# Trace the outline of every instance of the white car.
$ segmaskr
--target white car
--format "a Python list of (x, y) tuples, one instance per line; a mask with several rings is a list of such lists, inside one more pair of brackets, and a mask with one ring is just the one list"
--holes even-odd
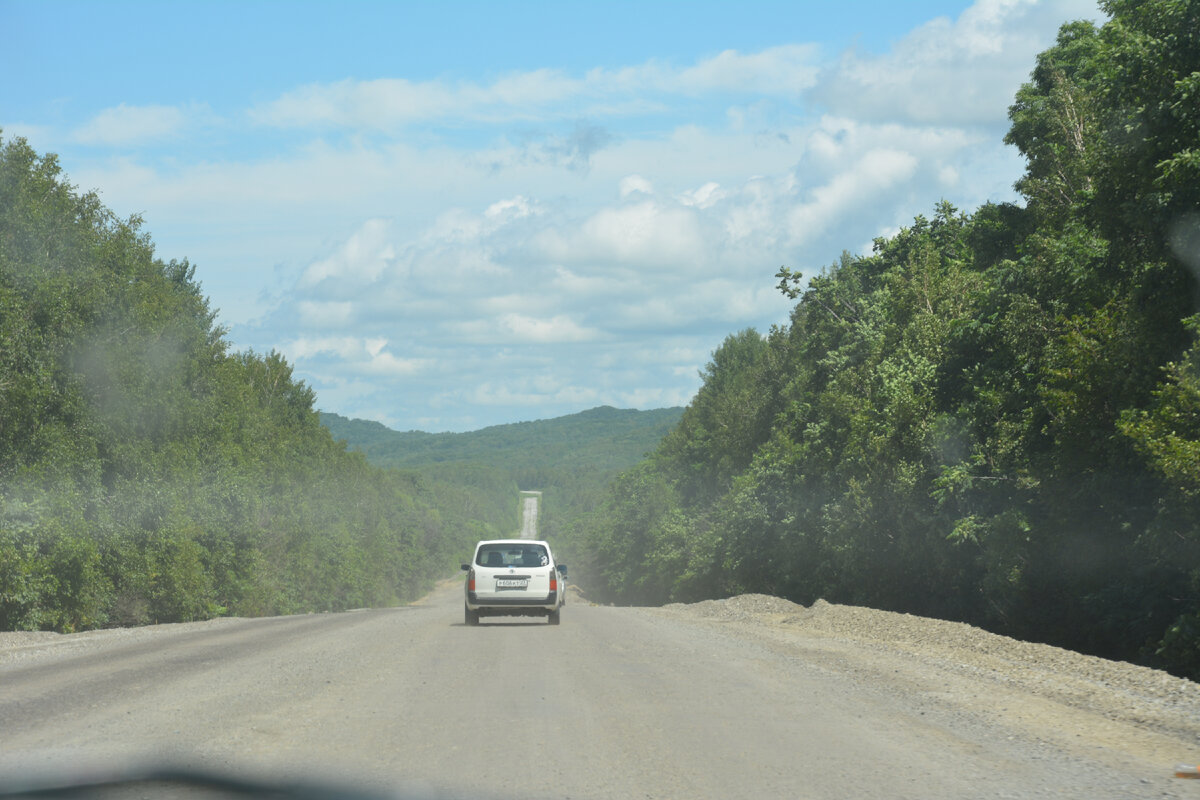
[(555, 563), (550, 546), (544, 541), (521, 539), (481, 540), (476, 546), (472, 562), (461, 566), (468, 573), (465, 585), (465, 622), (469, 625), (478, 625), (481, 616), (545, 616), (550, 624), (560, 624), (566, 566)]

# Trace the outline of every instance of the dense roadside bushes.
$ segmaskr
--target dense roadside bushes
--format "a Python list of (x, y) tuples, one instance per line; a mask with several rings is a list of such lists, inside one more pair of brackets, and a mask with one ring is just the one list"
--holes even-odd
[(39, 156), (20, 138), (0, 143), (0, 629), (77, 630), (97, 626), (198, 619), (223, 614), (265, 614), (331, 610), (392, 603), (415, 596), (477, 539), (514, 530), (516, 487), (466, 487), (373, 467), (332, 439), (313, 409), (313, 395), (278, 353), (231, 352), (186, 261), (161, 261), (137, 219), (118, 220), (91, 194), (80, 194), (64, 181), (54, 156)]
[(1026, 156), (1025, 206), (987, 205), (968, 215), (943, 204), (863, 257), (848, 255), (809, 281), (783, 268), (779, 288), (798, 301), (788, 323), (763, 337), (752, 330), (734, 334), (713, 354), (700, 391), (651, 460), (617, 480), (602, 508), (581, 527), (601, 591), (619, 602), (662, 602), (759, 590), (809, 603), (817, 597), (973, 622), (1002, 632), (1112, 657), (1142, 661), (1200, 679), (1200, 213), (1200, 5), (1159, 0), (1103, 3), (1112, 19), (1099, 30), (1087, 23), (1066, 24), (1015, 99), (1008, 138)]

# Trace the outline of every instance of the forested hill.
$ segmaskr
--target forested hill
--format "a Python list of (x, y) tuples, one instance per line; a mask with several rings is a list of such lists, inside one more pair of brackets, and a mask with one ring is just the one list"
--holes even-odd
[(593, 510), (614, 476), (648, 456), (681, 418), (683, 408), (647, 410), (618, 409), (607, 406), (557, 418), (493, 426), (467, 433), (397, 432), (375, 422), (352, 420), (333, 414), (321, 413), (321, 419), (336, 439), (344, 441), (351, 450), (362, 452), (373, 465), (414, 469), (426, 476), (451, 485), (488, 488), (494, 493), (511, 486), (544, 492), (538, 535), (555, 540), (559, 553), (571, 559), (578, 551), (570, 537), (574, 521)]
[(1112, 19), (1098, 29), (1089, 23), (1066, 24), (1015, 97), (1007, 140), (1024, 154), (1023, 205), (988, 205), (966, 214), (943, 204), (864, 256), (846, 255), (810, 280), (783, 268), (780, 289), (798, 301), (787, 324), (763, 336), (751, 330), (731, 335), (713, 355), (702, 386), (677, 427), (648, 461), (623, 475), (582, 531), (607, 598), (644, 604), (761, 591), (808, 603), (818, 598), (969, 621), (1015, 636), (1158, 666), (1200, 678), (1200, 174), (1200, 3), (1114, 1), (1101, 4)]
[(92, 194), (79, 194), (66, 182), (53, 155), (41, 156), (18, 138), (0, 142), (0, 629), (76, 630), (106, 625), (189, 620), (224, 614), (252, 615), (329, 610), (388, 604), (416, 596), (478, 537), (510, 533), (516, 526), (515, 484), (462, 487), (402, 472), (377, 469), (333, 439), (313, 408), (313, 394), (278, 353), (232, 352), (186, 261), (162, 261), (137, 219), (119, 220)]
[(376, 422), (349, 419), (322, 411), (320, 418), (336, 439), (345, 441), (350, 449), (363, 452), (371, 463), (383, 466), (420, 467), (451, 462), (475, 463), (510, 469), (524, 476), (521, 482), (531, 489), (537, 489), (556, 471), (583, 467), (603, 471), (632, 466), (652, 451), (681, 418), (682, 407), (642, 411), (604, 406), (557, 418), (493, 426), (466, 433), (397, 432)]

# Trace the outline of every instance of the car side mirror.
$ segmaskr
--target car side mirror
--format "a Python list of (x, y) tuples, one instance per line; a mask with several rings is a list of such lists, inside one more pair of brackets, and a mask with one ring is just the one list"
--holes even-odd
[(469, 571), (471, 568), (470, 564), (465, 564), (465, 563), (460, 565), (461, 570), (464, 571)]
[(556, 567), (557, 571), (564, 576), (568, 575), (567, 574), (567, 566), (564, 564), (557, 564)]

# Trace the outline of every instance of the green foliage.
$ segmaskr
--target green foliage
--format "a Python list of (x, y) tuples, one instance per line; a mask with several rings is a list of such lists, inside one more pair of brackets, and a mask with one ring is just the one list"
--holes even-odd
[(430, 482), (412, 473), (376, 469), (332, 439), (313, 409), (313, 394), (278, 353), (231, 353), (187, 262), (162, 262), (137, 218), (118, 220), (91, 194), (78, 194), (63, 180), (54, 156), (38, 157), (21, 138), (0, 143), (0, 629), (78, 630), (105, 625), (194, 620), (228, 613), (245, 615), (332, 610), (410, 600), (448, 570), (475, 538), (509, 532), (497, 522), (511, 517), (511, 488), (502, 501), (480, 500), (469, 488)]
[(766, 341), (754, 329), (748, 329), (725, 339), (701, 373), (703, 385), (683, 415), (677, 428), (668, 435), (659, 452), (687, 472), (678, 487), (688, 501), (726, 491), (733, 476), (747, 467), (756, 449), (766, 437), (773, 414), (770, 365), (765, 362), (769, 351)]
[[(1163, 611), (1168, 616), (1178, 614), (1164, 635), (1155, 654), (1165, 663), (1196, 679), (1200, 679), (1200, 342), (1199, 338), (1180, 360), (1164, 366), (1164, 377), (1147, 407), (1125, 410), (1119, 427), (1146, 460), (1151, 471), (1160, 481), (1154, 498), (1153, 515), (1137, 542), (1161, 568), (1162, 588), (1180, 599)], [(1188, 320), (1193, 330), (1200, 331), (1200, 316)]]
[(988, 205), (967, 216), (944, 204), (860, 258), (849, 254), (807, 282), (785, 266), (777, 274), (781, 291), (798, 301), (788, 325), (763, 338), (747, 331), (727, 339), (704, 374), (705, 383), (675, 429), (646, 463), (617, 482), (582, 532), (606, 565), (603, 590), (618, 602), (642, 602), (760, 590), (808, 602), (818, 597), (971, 621), (1006, 633), (1200, 676), (1200, 352), (1197, 309), (1200, 106), (1195, 101), (1200, 60), (1200, 5), (1190, 1), (1104, 2), (1113, 19), (1098, 29), (1088, 23), (1066, 24), (1015, 98), (1007, 140), (1025, 154), (1024, 207)]

